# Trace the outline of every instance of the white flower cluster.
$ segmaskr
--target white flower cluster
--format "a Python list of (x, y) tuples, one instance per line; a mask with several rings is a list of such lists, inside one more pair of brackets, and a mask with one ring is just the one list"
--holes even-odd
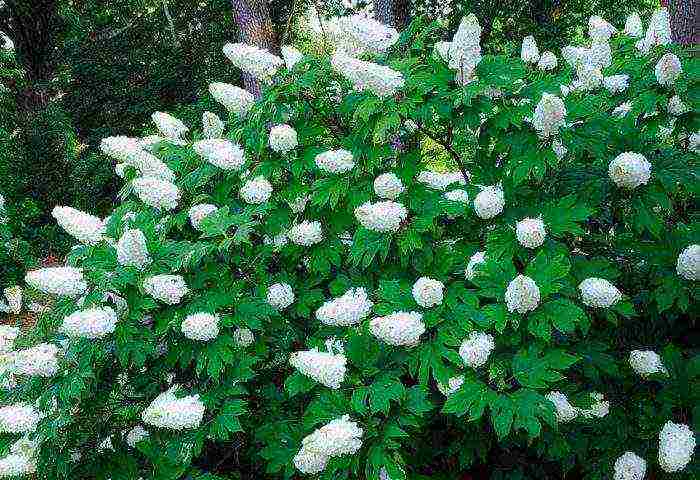
[(547, 399), (554, 405), (557, 422), (562, 423), (568, 423), (575, 419), (579, 414), (579, 409), (571, 405), (566, 395), (558, 391), (551, 391), (544, 397)]
[(509, 312), (516, 312), (523, 314), (536, 309), (540, 301), (540, 289), (532, 278), (524, 275), (517, 275), (509, 284), (505, 293), (505, 300), (507, 308)]
[(31, 287), (44, 293), (56, 295), (74, 297), (84, 293), (87, 288), (87, 283), (84, 281), (82, 269), (71, 267), (48, 267), (28, 272), (25, 277), (25, 282)]
[(4, 354), (10, 352), (14, 349), (14, 345), (16, 338), (19, 336), (20, 330), (18, 327), (9, 326), (11, 325), (0, 324), (0, 354)]
[(676, 271), (679, 276), (687, 280), (694, 281), (700, 281), (700, 244), (693, 244), (685, 248), (679, 255), (677, 259)]
[(125, 442), (129, 447), (134, 448), (140, 442), (144, 440), (150, 436), (149, 432), (144, 428), (140, 425), (136, 425), (128, 432), (125, 438)]
[(412, 295), (417, 304), (425, 308), (429, 308), (438, 305), (442, 304), (443, 298), (444, 284), (437, 280), (426, 277), (420, 277), (414, 284), (412, 288)]
[(269, 287), (266, 295), (268, 303), (274, 308), (278, 310), (283, 310), (290, 306), (295, 300), (295, 296), (292, 286), (286, 283), (275, 283)]
[(563, 100), (556, 96), (548, 93), (543, 93), (541, 98), (536, 107), (534, 113), (532, 120), (532, 124), (540, 137), (545, 139), (558, 134), (560, 128), (566, 126), (566, 110)]
[(669, 100), (667, 105), (667, 109), (668, 113), (675, 116), (679, 116), (684, 114), (690, 111), (690, 109), (681, 99), (678, 95), (673, 95)]
[(491, 219), (502, 213), (505, 203), (504, 193), (501, 187), (497, 185), (493, 186), (483, 187), (474, 199), (473, 203), (475, 212), (478, 217), (485, 220)]
[(219, 315), (202, 312), (198, 312), (187, 316), (181, 323), (181, 330), (185, 337), (192, 340), (206, 342), (215, 339), (219, 334)]
[(42, 417), (38, 411), (31, 405), (24, 403), (17, 404), (0, 407), (0, 433), (4, 433), (17, 434), (21, 433), (34, 432), (38, 424)]
[(203, 219), (209, 215), (217, 211), (219, 208), (212, 204), (198, 204), (193, 206), (188, 210), (188, 214), (192, 227), (196, 229), (200, 229), (200, 225)]
[(472, 281), (477, 274), (479, 272), (476, 270), (478, 266), (483, 264), (487, 261), (486, 251), (478, 251), (470, 257), (467, 266), (465, 270), (465, 278)]
[(420, 340), (420, 336), (425, 332), (426, 328), (420, 313), (416, 312), (410, 312), (398, 311), (386, 316), (373, 318), (370, 322), (370, 332), (378, 339), (390, 345), (412, 347), (418, 344)]
[(75, 238), (82, 243), (92, 245), (100, 242), (105, 232), (105, 222), (99, 218), (71, 207), (57, 206), (52, 211), (52, 215), (56, 221), (67, 233)]
[(337, 326), (348, 326), (355, 325), (359, 323), (368, 316), (373, 306), (373, 302), (369, 300), (365, 288), (351, 288), (342, 296), (326, 302), (316, 310), (316, 316), (320, 322), (326, 325)]
[(516, 234), (518, 241), (523, 247), (531, 249), (537, 248), (543, 244), (546, 236), (546, 231), (544, 223), (541, 218), (525, 218), (516, 224)]
[[(17, 286), (8, 287), (3, 290), (5, 300), (0, 300), (0, 312), (16, 314), (21, 313), (23, 293), (21, 287)], [(0, 346), (0, 352), (3, 350)]]
[(323, 233), (321, 223), (317, 221), (304, 221), (292, 227), (287, 233), (287, 237), (292, 243), (303, 246), (310, 246), (319, 243), (323, 240)]
[(332, 150), (316, 155), (315, 162), (318, 168), (324, 172), (334, 174), (346, 173), (352, 169), (355, 165), (352, 154), (349, 150), (340, 149), (338, 150)]
[(130, 156), (121, 163), (115, 166), (115, 170), (120, 177), (124, 178), (126, 166), (133, 167), (142, 177), (154, 177), (169, 182), (173, 182), (175, 178), (173, 171), (163, 162), (151, 153), (144, 151), (139, 151)]
[(548, 51), (542, 53), (536, 66), (541, 70), (546, 71), (550, 71), (556, 69), (557, 65), (557, 59), (555, 53)]
[(642, 154), (633, 152), (625, 152), (618, 155), (609, 165), (609, 175), (613, 182), (620, 188), (631, 189), (647, 184), (651, 176), (651, 163)]
[(139, 139), (125, 136), (115, 136), (102, 139), (99, 148), (104, 154), (118, 161), (125, 162), (142, 151), (142, 147), (140, 143)]
[(354, 89), (358, 91), (369, 91), (380, 97), (387, 97), (392, 96), (403, 86), (405, 82), (402, 74), (388, 67), (374, 63), (360, 60), (352, 57), (341, 51), (337, 51), (333, 56), (331, 60), (331, 64), (335, 70), (353, 84)]
[(346, 373), (346, 368), (347, 360), (344, 354), (336, 354), (318, 351), (318, 349), (294, 352), (290, 358), (289, 363), (302, 374), (318, 382), (327, 387), (334, 389), (338, 389), (343, 381)]
[(628, 88), (629, 80), (629, 76), (625, 74), (616, 75), (608, 76), (603, 78), (603, 84), (606, 89), (612, 94), (622, 93)]
[(664, 472), (671, 473), (683, 470), (691, 460), (696, 444), (696, 440), (693, 432), (686, 424), (678, 424), (668, 421), (663, 427), (659, 434), (659, 444), (658, 459), (660, 467)]
[(481, 48), (480, 44), (481, 28), (476, 17), (473, 13), (463, 17), (457, 30), (451, 42), (441, 42), (436, 47), (443, 59), (448, 62), (448, 65), (451, 69), (456, 70), (456, 79), (458, 83), (465, 85), (474, 79), (476, 68), (481, 60)]
[(632, 369), (639, 375), (645, 378), (654, 374), (667, 374), (667, 370), (662, 361), (661, 357), (655, 351), (650, 351), (632, 350), (629, 355), (629, 363)]
[(300, 51), (293, 47), (288, 45), (281, 46), (281, 53), (287, 69), (292, 70), (297, 63), (303, 59), (303, 55)]
[(448, 397), (460, 389), (463, 384), (465, 380), (464, 375), (460, 375), (449, 378), (447, 385), (439, 382), (438, 381), (437, 386), (438, 390), (445, 396)]
[(224, 55), (229, 59), (233, 65), (259, 80), (265, 82), (269, 82), (278, 70), (284, 63), (283, 59), (274, 55), (268, 51), (252, 45), (237, 43), (226, 43), (223, 48)]
[(239, 87), (226, 83), (218, 82), (214, 82), (209, 85), (209, 91), (216, 101), (226, 108), (231, 113), (242, 118), (246, 116), (252, 107), (255, 101), (253, 94)]
[(399, 33), (393, 28), (385, 25), (367, 16), (360, 14), (357, 14), (346, 17), (339, 18), (341, 27), (347, 36), (354, 42), (362, 47), (365, 51), (376, 53), (382, 53), (389, 49), (399, 39)]
[(609, 40), (613, 34), (617, 32), (616, 28), (604, 19), (598, 15), (594, 15), (589, 18), (588, 27), (589, 25), (589, 37), (594, 41), (600, 42)]
[(273, 192), (273, 188), (269, 181), (264, 176), (258, 176), (244, 182), (239, 192), (240, 197), (245, 203), (252, 204), (260, 204), (269, 200)]
[(610, 403), (604, 399), (603, 394), (594, 392), (590, 394), (590, 397), (593, 402), (589, 409), (584, 409), (578, 408), (579, 414), (585, 418), (602, 418), (606, 416), (609, 412)]
[(539, 50), (534, 37), (530, 35), (525, 37), (522, 42), (521, 49), (521, 57), (522, 61), (526, 63), (537, 64), (540, 58)]
[(294, 458), (294, 464), (299, 471), (305, 474), (317, 474), (324, 470), (329, 459), (341, 456), (354, 454), (361, 448), (363, 431), (356, 422), (351, 421), (349, 416), (345, 415), (330, 422), (303, 439), (301, 448)]
[(77, 311), (65, 317), (60, 330), (69, 337), (73, 337), (93, 339), (104, 337), (114, 331), (117, 321), (117, 313), (110, 307), (95, 307)]
[(183, 277), (179, 275), (161, 274), (146, 278), (143, 283), (143, 289), (150, 296), (167, 304), (172, 305), (178, 304), (181, 300), (189, 291), (187, 286)]
[(667, 8), (660, 8), (653, 13), (648, 27), (644, 37), (635, 44), (636, 48), (643, 54), (647, 54), (652, 47), (660, 45), (661, 46), (669, 45), (672, 42), (671, 35), (670, 17)]
[(154, 112), (151, 117), (156, 126), (161, 134), (168, 138), (179, 139), (188, 132), (189, 129), (185, 126), (183, 122), (170, 114), (163, 112)]
[(671, 87), (678, 78), (682, 72), (682, 66), (679, 58), (674, 53), (665, 53), (660, 59), (656, 65), (655, 69), (655, 73), (658, 83), (662, 86), (667, 87)]
[(578, 288), (581, 294), (582, 302), (589, 307), (598, 308), (608, 308), (619, 302), (622, 298), (621, 292), (611, 283), (607, 280), (600, 278), (591, 277), (584, 280), (579, 284)]
[(253, 333), (250, 329), (246, 328), (237, 328), (233, 333), (232, 337), (237, 347), (241, 348), (245, 348), (251, 345), (255, 342), (255, 338)]
[(406, 220), (408, 213), (407, 209), (401, 204), (393, 201), (388, 200), (374, 203), (367, 202), (356, 208), (354, 212), (356, 218), (363, 227), (369, 230), (385, 233), (388, 232), (396, 232), (400, 227), (403, 221)]
[(180, 191), (176, 185), (170, 182), (154, 177), (140, 177), (133, 180), (132, 184), (135, 192), (139, 199), (147, 205), (157, 209), (172, 210), (176, 208), (181, 195)]
[(642, 37), (644, 34), (644, 30), (641, 18), (637, 12), (632, 12), (626, 19), (625, 25), (623, 33), (631, 37), (636, 38)]
[(633, 452), (626, 452), (617, 459), (614, 465), (614, 480), (643, 480), (646, 473), (647, 464), (645, 460), (638, 456)]
[(286, 153), (295, 149), (298, 145), (298, 138), (296, 130), (289, 125), (285, 124), (280, 124), (272, 127), (269, 136), (269, 145), (272, 150), (278, 153)]
[(484, 365), (495, 347), (494, 337), (487, 333), (472, 331), (463, 341), (459, 349), (459, 355), (467, 366), (475, 369)]
[(457, 189), (450, 191), (443, 194), (444, 198), (450, 201), (459, 203), (468, 204), (469, 202), (469, 196), (467, 191), (462, 189)]
[(146, 424), (161, 428), (176, 430), (191, 429), (199, 427), (204, 415), (205, 407), (199, 398), (199, 395), (187, 396), (179, 398), (176, 395), (178, 387), (174, 386), (157, 396), (142, 413), (142, 419)]
[(390, 200), (394, 200), (399, 197), (405, 188), (399, 177), (393, 173), (385, 173), (376, 177), (373, 184), (375, 194), (381, 198)]
[(215, 166), (224, 170), (240, 170), (243, 166), (245, 162), (244, 153), (240, 146), (233, 143), (225, 139), (213, 138), (199, 141), (193, 144), (193, 148), (196, 153), (204, 158), (208, 162)]
[(137, 229), (126, 229), (120, 238), (115, 247), (117, 255), (117, 260), (120, 265), (134, 267), (138, 269), (142, 269), (152, 262), (148, 250), (145, 236), (141, 230)]
[(219, 138), (223, 135), (224, 129), (224, 124), (222, 120), (213, 112), (205, 111), (202, 116), (202, 131), (205, 138), (212, 139)]
[(431, 188), (442, 191), (446, 190), (452, 184), (457, 183), (461, 185), (465, 185), (468, 182), (460, 172), (450, 172), (442, 173), (429, 170), (424, 170), (419, 173), (417, 177), (417, 181)]
[(26, 435), (11, 445), (9, 454), (0, 459), (0, 478), (9, 477), (14, 477), (35, 474), (37, 467), (37, 453), (38, 441), (29, 439)]
[(46, 377), (50, 377), (54, 375), (58, 372), (58, 360), (57, 355), (59, 350), (56, 345), (46, 343), (42, 343), (32, 347), (17, 351), (12, 354), (12, 358), (13, 364), (12, 369), (13, 373), (22, 375)]

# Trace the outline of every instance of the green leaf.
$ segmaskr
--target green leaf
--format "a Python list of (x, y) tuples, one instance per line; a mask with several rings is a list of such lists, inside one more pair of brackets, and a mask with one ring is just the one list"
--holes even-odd
[(387, 374), (379, 375), (369, 388), (370, 408), (372, 413), (382, 412), (388, 416), (391, 401), (401, 402), (405, 394), (405, 388), (402, 383), (398, 380), (396, 375)]
[(526, 275), (532, 278), (536, 283), (540, 290), (541, 298), (544, 299), (551, 294), (559, 291), (563, 285), (562, 279), (567, 276), (570, 269), (570, 264), (568, 259), (564, 253), (557, 253), (540, 251), (537, 255), (528, 265), (526, 269)]
[(406, 408), (413, 413), (420, 416), (432, 410), (433, 406), (428, 397), (428, 393), (426, 388), (420, 385), (416, 385), (408, 389), (406, 397)]
[(546, 302), (528, 316), (528, 330), (534, 335), (548, 341), (551, 339), (551, 328), (553, 327), (563, 333), (572, 333), (578, 324), (581, 329), (585, 333), (590, 325), (590, 321), (585, 311), (574, 303), (564, 298), (561, 298)]
[(458, 416), (462, 416), (469, 413), (469, 420), (476, 420), (482, 417), (485, 408), (489, 403), (495, 393), (489, 389), (487, 385), (475, 379), (466, 379), (460, 389), (450, 395), (444, 405), (442, 411), (444, 413), (452, 413)]
[(593, 210), (580, 201), (576, 196), (572, 194), (564, 197), (546, 206), (542, 211), (542, 216), (548, 232), (554, 237), (559, 237), (566, 233), (577, 235), (582, 234), (583, 230), (579, 224), (587, 219), (593, 214)]
[(526, 430), (530, 438), (535, 438), (540, 435), (542, 424), (540, 420), (543, 420), (552, 427), (556, 429), (556, 419), (554, 411), (554, 405), (543, 396), (533, 390), (527, 389), (522, 389), (509, 396), (514, 410), (513, 429), (517, 430), (522, 429)]
[(313, 389), (316, 384), (311, 378), (309, 378), (297, 371), (292, 374), (285, 380), (284, 385), (285, 389), (288, 393), (290, 398), (295, 396), (301, 393), (306, 393)]
[(538, 388), (547, 388), (550, 384), (558, 381), (565, 377), (559, 372), (568, 368), (580, 359), (578, 357), (567, 353), (562, 350), (555, 349), (544, 352), (536, 345), (531, 345), (526, 349), (522, 349), (513, 357), (512, 366), (514, 375), (517, 381), (524, 387)]
[(499, 439), (505, 438), (510, 432), (513, 422), (515, 414), (513, 402), (509, 396), (505, 395), (494, 395), (490, 403), (492, 425)]

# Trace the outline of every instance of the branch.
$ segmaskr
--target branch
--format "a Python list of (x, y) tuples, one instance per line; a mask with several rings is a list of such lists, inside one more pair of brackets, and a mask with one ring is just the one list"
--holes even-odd
[(470, 178), (461, 157), (457, 151), (452, 147), (453, 132), (451, 127), (447, 127), (447, 137), (445, 142), (441, 140), (432, 134), (420, 124), (416, 124), (418, 130), (435, 142), (443, 146), (456, 162), (465, 182)]

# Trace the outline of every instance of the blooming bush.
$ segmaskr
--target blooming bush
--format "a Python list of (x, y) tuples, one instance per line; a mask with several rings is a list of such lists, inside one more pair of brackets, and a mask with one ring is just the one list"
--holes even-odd
[[(332, 58), (302, 56), (286, 48), (290, 63), (257, 48), (229, 43), (223, 53), (238, 67), (267, 84), (260, 100), (235, 87), (217, 82), (209, 90), (230, 114), (224, 132), (213, 113), (204, 114), (202, 132), (162, 112), (152, 117), (162, 136), (146, 139), (111, 138), (103, 141), (103, 151), (117, 162), (125, 181), (120, 203), (106, 220), (62, 206), (53, 212), (62, 227), (79, 241), (64, 266), (28, 272), (27, 285), (56, 299), (32, 336), (2, 333), (6, 384), (0, 418), (6, 448), (0, 459), (0, 476), (37, 472), (41, 478), (293, 478), (356, 479), (452, 478), (479, 465), (506, 465), (515, 478), (641, 478), (651, 472), (693, 479), (700, 469), (694, 450), (700, 419), (700, 358), (691, 331), (696, 321), (700, 256), (698, 221), (693, 206), (697, 189), (697, 61), (668, 43), (663, 13), (655, 15), (642, 41), (634, 17), (623, 34), (598, 16), (590, 21), (591, 44), (540, 54), (534, 36), (525, 39), (521, 56), (481, 56), (479, 23), (470, 15), (437, 46), (438, 27), (418, 20), (402, 35), (367, 18), (344, 23), (348, 36), (325, 41), (357, 47), (351, 54), (339, 48)], [(426, 140), (438, 146), (451, 171), (440, 170), (420, 153)]]

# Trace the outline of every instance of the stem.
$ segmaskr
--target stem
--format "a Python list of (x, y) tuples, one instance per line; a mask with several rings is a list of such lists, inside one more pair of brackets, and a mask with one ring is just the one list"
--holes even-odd
[(447, 141), (442, 141), (428, 131), (420, 124), (416, 124), (419, 131), (437, 143), (444, 147), (449, 154), (450, 154), (457, 164), (460, 171), (464, 178), (465, 182), (470, 178), (461, 157), (457, 151), (453, 148), (452, 143), (453, 134), (451, 126), (447, 128)]

